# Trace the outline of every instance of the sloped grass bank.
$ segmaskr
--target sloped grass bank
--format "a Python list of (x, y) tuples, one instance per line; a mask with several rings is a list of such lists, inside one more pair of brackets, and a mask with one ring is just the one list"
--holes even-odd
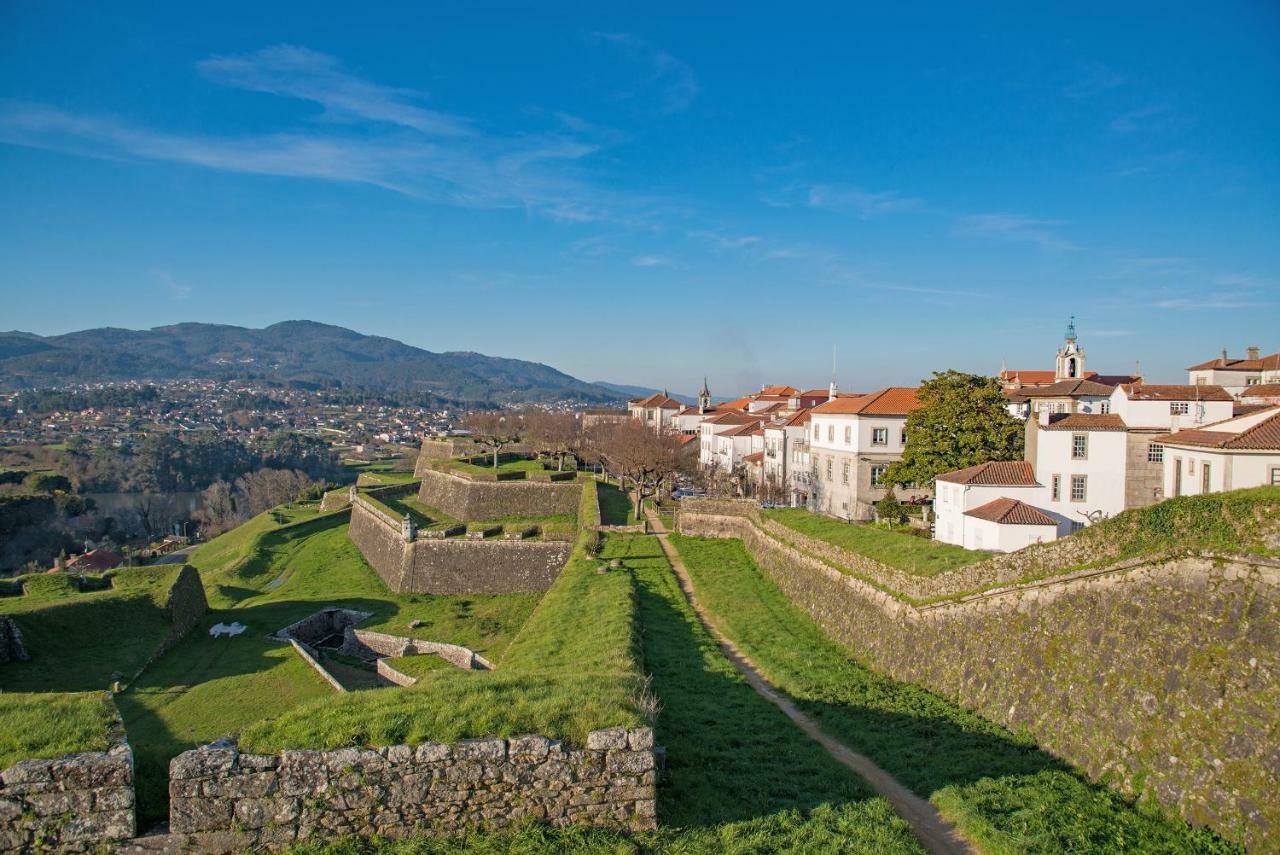
[(599, 574), (579, 543), (572, 558), (503, 654), (496, 672), (435, 669), (413, 687), (337, 697), (299, 707), (244, 731), (241, 737), (245, 749), (267, 753), (293, 747), (327, 748), (455, 740), (470, 737), (538, 733), (582, 744), (588, 731), (610, 726), (638, 726), (646, 721), (643, 682), (636, 663), (633, 633), (634, 594), (629, 575), (620, 573)]
[(31, 660), (0, 665), (0, 684), (8, 691), (88, 691), (109, 689), (114, 679), (128, 679), (146, 662), (172, 627), (164, 606), (166, 593), (181, 569), (173, 565), (122, 569), (112, 575), (109, 589), (80, 592), (63, 573), (28, 585), (24, 596), (0, 598), (0, 614), (11, 615), (21, 631)]
[(913, 535), (902, 531), (864, 523), (851, 523), (813, 513), (801, 508), (760, 510), (765, 519), (772, 519), (802, 534), (815, 538), (906, 572), (924, 576), (934, 576), (982, 561), (987, 554)]
[(987, 853), (1090, 851), (1173, 853), (1238, 851), (1203, 829), (1194, 830), (1154, 808), (1135, 805), (1102, 787), (1089, 784), (1060, 761), (1040, 751), (1032, 741), (1013, 734), (918, 687), (893, 681), (858, 664), (760, 572), (739, 541), (671, 536), (694, 579), (699, 598), (723, 629), (762, 669), (768, 677), (833, 734), (877, 762), (909, 788), (932, 801)]
[(101, 692), (65, 693), (37, 693), (3, 692), (0, 696), (0, 742), (0, 771), (24, 759), (55, 759), (67, 754), (90, 751), (105, 751), (109, 746), (109, 732), (116, 715), (108, 697)]

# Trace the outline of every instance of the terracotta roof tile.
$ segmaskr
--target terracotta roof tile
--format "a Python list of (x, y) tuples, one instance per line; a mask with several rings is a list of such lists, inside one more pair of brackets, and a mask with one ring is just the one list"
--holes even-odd
[(764, 456), (763, 450), (759, 452), (755, 452), (744, 456), (743, 461), (747, 463), (757, 463), (762, 461)]
[(1280, 396), (1280, 381), (1275, 383), (1257, 384), (1247, 388), (1242, 392), (1241, 397), (1246, 398), (1250, 398), (1273, 397)]
[(917, 397), (917, 389), (909, 387), (889, 387), (878, 391), (857, 397), (844, 398), (840, 397), (817, 406), (811, 411), (817, 414), (899, 415), (906, 415), (922, 406)]
[(1104, 396), (1109, 396), (1113, 391), (1113, 387), (1102, 384), (1090, 379), (1075, 379), (1060, 381), (1049, 385), (1019, 388), (1018, 393), (1029, 398), (1046, 397)]
[(1038, 509), (1021, 501), (1008, 498), (1000, 498), (963, 513), (967, 516), (1007, 525), (1057, 525), (1056, 521)]
[(1280, 351), (1255, 359), (1225, 359), (1215, 359), (1188, 367), (1187, 370), (1206, 370), (1213, 369), (1233, 371), (1266, 370), (1280, 370)]
[(1045, 425), (1045, 430), (1128, 430), (1129, 426), (1125, 424), (1123, 419), (1116, 413), (1066, 413), (1049, 416), (1049, 424)]
[(1280, 407), (1275, 407), (1272, 415), (1261, 420), (1251, 426), (1236, 430), (1230, 429), (1231, 422), (1253, 417), (1257, 414), (1235, 418), (1215, 424), (1212, 429), (1185, 430), (1159, 437), (1158, 441), (1168, 445), (1190, 445), (1235, 450), (1249, 450), (1280, 451)]
[[(1000, 373), (999, 378), (1005, 381), (1016, 380), (1023, 385), (1045, 385), (1054, 383), (1057, 375), (1055, 370), (1005, 370)], [(1096, 372), (1085, 371), (1082, 379), (1094, 379), (1098, 376)]]
[(992, 461), (938, 475), (935, 480), (951, 483), (990, 486), (1038, 486), (1032, 465), (1026, 461)]
[(1130, 399), (1148, 401), (1232, 401), (1233, 397), (1218, 385), (1168, 385), (1146, 384), (1123, 384), (1122, 387)]

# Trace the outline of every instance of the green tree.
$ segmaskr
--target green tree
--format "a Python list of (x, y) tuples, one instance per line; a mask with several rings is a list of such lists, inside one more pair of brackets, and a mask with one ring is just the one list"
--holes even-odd
[(939, 474), (989, 461), (1022, 459), (1024, 443), (1024, 424), (1008, 412), (1002, 388), (996, 378), (948, 370), (936, 373), (919, 388), (918, 397), (923, 406), (908, 415), (906, 422), (906, 444), (902, 459), (892, 464), (885, 478), (895, 484), (928, 484)]
[(32, 492), (41, 493), (70, 492), (72, 488), (72, 484), (68, 478), (59, 474), (43, 472), (38, 472), (30, 475), (26, 480), (26, 485)]
[(897, 524), (905, 521), (905, 512), (891, 485), (884, 497), (874, 504), (879, 518), (892, 524)]

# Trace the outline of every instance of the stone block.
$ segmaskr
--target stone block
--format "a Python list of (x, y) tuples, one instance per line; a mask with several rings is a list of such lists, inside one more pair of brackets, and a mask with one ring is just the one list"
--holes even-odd
[(244, 798), (235, 802), (233, 816), (235, 821), (240, 827), (248, 829), (259, 829), (269, 825), (279, 826), (296, 820), (300, 814), (300, 806), (297, 798)]
[(508, 754), (513, 758), (543, 758), (548, 756), (551, 741), (545, 737), (537, 735), (517, 736), (508, 740)]
[(414, 757), (416, 763), (438, 763), (448, 759), (452, 756), (452, 747), (446, 744), (431, 742), (424, 742), (416, 747)]
[(628, 746), (632, 751), (641, 750), (648, 750), (654, 748), (655, 739), (653, 729), (648, 727), (634, 729), (628, 732)]
[(405, 764), (413, 761), (415, 752), (411, 746), (403, 745), (396, 745), (381, 749), (382, 756), (390, 763), (397, 764)]
[(506, 741), (499, 738), (483, 738), (477, 739), (461, 740), (454, 745), (453, 754), (454, 758), (460, 761), (474, 760), (484, 762), (500, 762), (506, 759)]
[(51, 760), (23, 760), (4, 770), (0, 775), (0, 781), (7, 787), (16, 785), (51, 781), (51, 776), (50, 772)]
[(232, 802), (226, 799), (197, 798), (189, 799), (184, 798), (170, 801), (170, 830), (175, 833), (191, 833), (222, 830), (229, 827), (233, 813)]
[(653, 751), (615, 751), (608, 753), (606, 761), (606, 774), (611, 775), (639, 776), (644, 773), (655, 769), (656, 763)]
[(627, 748), (628, 735), (626, 729), (621, 727), (614, 727), (590, 732), (587, 737), (586, 749), (596, 751), (607, 751)]

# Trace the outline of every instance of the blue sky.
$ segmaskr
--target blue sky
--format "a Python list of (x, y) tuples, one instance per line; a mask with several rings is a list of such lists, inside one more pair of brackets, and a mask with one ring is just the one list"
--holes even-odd
[(714, 391), (732, 393), (769, 381), (825, 386), (834, 344), (842, 389), (914, 383), (934, 369), (1048, 368), (1068, 315), (1075, 314), (1091, 369), (1121, 373), (1139, 359), (1149, 380), (1180, 381), (1185, 365), (1253, 344), (1280, 350), (1280, 7), (1273, 3), (1082, 3), (1035, 12), (1023, 4), (873, 4), (775, 5), (587, 4), (222, 4), (198, 17), (185, 4), (10, 2), (0, 11), (0, 326), (48, 334), (95, 326), (145, 327), (190, 320), (258, 326), (296, 317), (336, 323), (436, 350), (468, 350), (544, 361), (580, 377), (693, 391), (707, 373)]

